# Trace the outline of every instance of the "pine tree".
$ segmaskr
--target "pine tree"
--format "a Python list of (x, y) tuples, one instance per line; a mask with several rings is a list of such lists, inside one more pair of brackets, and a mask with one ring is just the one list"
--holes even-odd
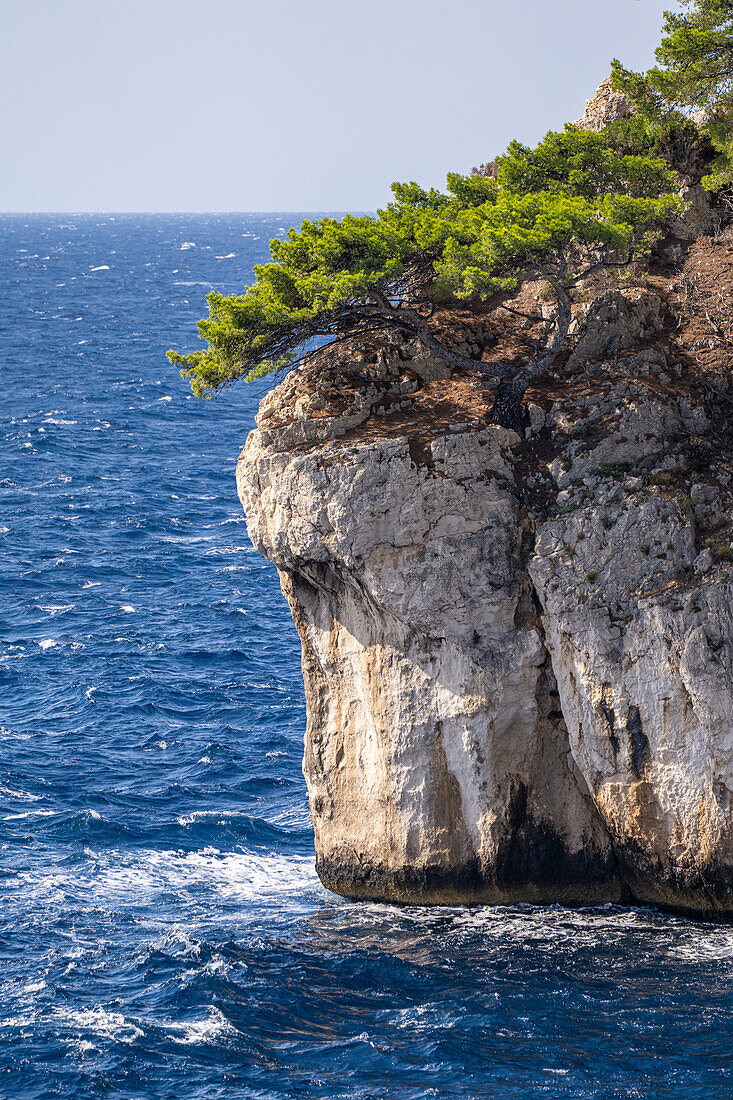
[[(632, 73), (614, 60), (614, 85), (628, 95), (638, 116), (648, 124), (651, 132), (662, 127), (675, 131), (678, 147), (693, 145), (700, 132), (712, 142), (712, 149), (717, 155), (702, 182), (709, 190), (720, 190), (733, 184), (733, 0), (682, 0), (685, 11), (665, 12), (661, 42), (655, 53), (657, 65), (644, 74)], [(697, 127), (689, 117), (691, 112), (701, 112), (703, 117)]]
[[(517, 429), (521, 426), (520, 404), (527, 387), (549, 369), (562, 351), (571, 319), (570, 293), (586, 276), (605, 267), (622, 268), (648, 252), (660, 222), (675, 204), (676, 177), (664, 160), (640, 152), (622, 154), (606, 136), (567, 126), (563, 133), (550, 133), (534, 150), (515, 142), (496, 163), (496, 177), (449, 175), (446, 192), (426, 190), (414, 183), (393, 185), (393, 201), (377, 215), (306, 221), (283, 240), (271, 241), (272, 262), (255, 268), (255, 282), (243, 294), (226, 297), (215, 291), (208, 296), (209, 314), (197, 327), (208, 348), (191, 354), (168, 353), (198, 394), (207, 397), (240, 377), (250, 380), (294, 364), (312, 341), (328, 342), (376, 330), (397, 329), (415, 336), (428, 350), (451, 366), (480, 372), (499, 380), (493, 413), (498, 424)], [(439, 340), (431, 329), (431, 313), (441, 304), (469, 303), (492, 308), (515, 295), (524, 281), (544, 279), (556, 309), (543, 346), (520, 368), (509, 362), (472, 359)]]

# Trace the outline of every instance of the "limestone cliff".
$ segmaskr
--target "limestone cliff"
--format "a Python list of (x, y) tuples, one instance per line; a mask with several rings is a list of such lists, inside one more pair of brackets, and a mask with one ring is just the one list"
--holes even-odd
[[(730, 426), (733, 352), (733, 236), (728, 232), (694, 241), (680, 233), (652, 272), (633, 284), (593, 284), (574, 306), (573, 339), (562, 365), (530, 393), (526, 438), (489, 424), (492, 387), (479, 377), (445, 368), (404, 339), (376, 337), (323, 353), (268, 394), (238, 464), (238, 484), (253, 545), (275, 563), (302, 640), (308, 714), (304, 766), (314, 824), (318, 871), (325, 885), (346, 896), (420, 903), (551, 901), (581, 904), (634, 899), (691, 911), (733, 914), (733, 471)], [(498, 311), (488, 315), (465, 311), (439, 314), (435, 326), (462, 349), (517, 356), (532, 342), (536, 322)], [(519, 306), (540, 308), (539, 287), (529, 288)]]

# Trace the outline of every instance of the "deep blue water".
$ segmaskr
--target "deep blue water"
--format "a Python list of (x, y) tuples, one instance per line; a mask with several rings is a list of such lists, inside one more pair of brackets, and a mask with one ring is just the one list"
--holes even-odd
[(282, 1097), (732, 1097), (733, 928), (696, 924), (645, 910), (480, 909), (424, 910), (348, 903), (324, 891), (314, 875), (311, 831), (300, 764), (304, 711), (297, 638), (273, 570), (249, 545), (232, 474), (259, 397), (244, 385), (207, 404), (193, 397), (163, 356), (167, 347), (190, 348), (208, 289), (241, 290), (268, 242), (301, 215), (0, 217), (2, 450), (0, 500), (0, 1098), (207, 1100)]

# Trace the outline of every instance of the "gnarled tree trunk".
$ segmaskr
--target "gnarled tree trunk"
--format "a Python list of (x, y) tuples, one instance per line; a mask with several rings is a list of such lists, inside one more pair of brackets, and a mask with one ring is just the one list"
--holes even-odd
[(547, 372), (556, 360), (563, 349), (571, 319), (570, 297), (560, 280), (553, 283), (557, 301), (557, 311), (554, 328), (547, 346), (514, 375), (500, 378), (492, 410), (493, 420), (501, 426), (513, 430), (523, 436), (524, 430), (522, 400), (529, 386)]

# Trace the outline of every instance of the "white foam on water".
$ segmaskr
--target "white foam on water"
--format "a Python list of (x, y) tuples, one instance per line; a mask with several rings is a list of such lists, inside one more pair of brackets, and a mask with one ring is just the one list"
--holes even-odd
[(218, 260), (221, 260), (231, 258), (235, 258), (236, 254), (232, 252), (228, 254), (214, 257)]
[(57, 1009), (54, 1013), (55, 1018), (61, 1023), (65, 1029), (78, 1029), (82, 1032), (90, 1031), (101, 1038), (107, 1039), (129, 1045), (139, 1038), (143, 1036), (143, 1031), (120, 1013), (108, 1011), (100, 1005), (92, 1009), (78, 1010), (71, 1010), (67, 1007)]
[(0, 726), (0, 737), (7, 739), (20, 740), (29, 740), (32, 736), (27, 733), (18, 733), (5, 726)]
[(184, 241), (181, 245), (179, 250), (186, 250), (197, 247), (196, 246), (195, 242), (188, 241)]
[(733, 962), (733, 931), (722, 928), (711, 928), (705, 930), (706, 934), (702, 937), (697, 929), (685, 939), (681, 937), (669, 943), (668, 954), (672, 957), (692, 963), (719, 961)]
[(94, 693), (98, 690), (98, 686), (90, 685), (87, 689), (85, 693), (86, 698), (90, 701), (94, 701)]
[(42, 795), (35, 795), (22, 790), (16, 790), (6, 785), (0, 784), (0, 795), (4, 795), (9, 797), (23, 799), (33, 801), (37, 801), (41, 799)]
[(57, 647), (59, 644), (56, 640), (52, 639), (44, 639), (38, 643), (40, 648), (45, 651), (49, 649)]
[(210, 1006), (206, 1016), (197, 1020), (182, 1022), (168, 1021), (162, 1024), (165, 1029), (173, 1033), (172, 1038), (174, 1042), (182, 1044), (199, 1044), (213, 1041), (226, 1032), (236, 1033), (236, 1029), (216, 1007)]
[(110, 265), (101, 265), (94, 267), (90, 267), (90, 272), (102, 271), (106, 270), (110, 270)]
[(136, 610), (134, 606), (129, 604), (124, 604), (126, 605), (121, 605), (120, 610), (125, 613), (136, 613)]
[(36, 980), (38, 981), (30, 982), (21, 989), (21, 993), (26, 994), (30, 994), (38, 992), (47, 987), (45, 980)]
[(18, 820), (25, 819), (32, 817), (42, 817), (53, 816), (57, 812), (50, 809), (40, 809), (23, 812), (23, 813), (8, 814), (3, 817), (4, 821)]
[(198, 821), (212, 820), (222, 825), (227, 824), (229, 820), (240, 818), (246, 818), (250, 816), (241, 811), (231, 810), (202, 810), (198, 811), (193, 811), (189, 814), (180, 816), (176, 818), (177, 822), (182, 826), (186, 826)]
[(5, 1029), (20, 1029), (24, 1030), (34, 1026), (37, 1022), (37, 1016), (34, 1014), (24, 1014), (26, 1015), (12, 1016), (4, 1018), (0, 1018), (0, 1030)]
[(82, 589), (86, 589), (94, 587), (101, 586), (101, 582), (88, 581), (83, 582)]
[[(161, 894), (195, 895), (197, 907), (204, 896), (214, 912), (221, 899), (237, 902), (276, 902), (282, 899), (292, 900), (297, 894), (319, 886), (312, 857), (249, 853), (223, 853), (212, 846), (193, 852), (143, 850), (135, 852), (112, 852), (87, 848), (85, 854), (89, 862), (73, 871), (46, 871), (40, 866), (18, 872), (14, 882), (27, 898), (39, 903), (66, 904), (65, 897), (83, 895), (89, 904), (112, 905), (115, 909), (151, 906)], [(91, 817), (100, 818), (94, 811), (86, 811)]]

